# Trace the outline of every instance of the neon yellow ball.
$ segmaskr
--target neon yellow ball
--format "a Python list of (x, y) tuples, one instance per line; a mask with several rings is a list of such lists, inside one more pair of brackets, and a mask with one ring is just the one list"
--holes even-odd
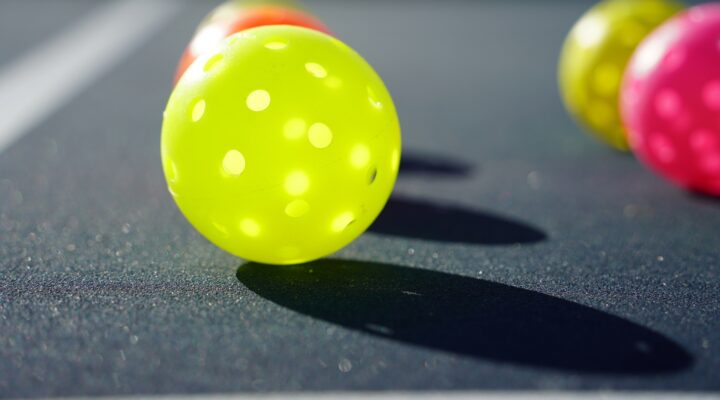
[(195, 228), (220, 248), (246, 259), (269, 264), (292, 264), (313, 260), (335, 252), (352, 241), (368, 228), (386, 204), (396, 179), (401, 153), (400, 127), (393, 101), (379, 76), (363, 58), (339, 40), (314, 30), (287, 26), (267, 26), (243, 31), (228, 38), (222, 48), (195, 61), (177, 84), (168, 102), (164, 118), (161, 144), (163, 167), (170, 191), (179, 208)]
[(560, 91), (567, 109), (579, 122), (599, 138), (618, 149), (627, 151), (628, 145), (619, 110), (619, 90), (624, 70), (636, 47), (656, 27), (683, 8), (679, 3), (665, 0), (606, 0), (593, 7), (577, 22), (568, 35), (561, 53), (559, 65), (559, 75)]

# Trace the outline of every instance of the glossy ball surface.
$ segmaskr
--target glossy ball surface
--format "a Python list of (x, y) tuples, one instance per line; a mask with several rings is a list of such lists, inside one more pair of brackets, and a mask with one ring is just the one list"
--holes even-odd
[(319, 20), (313, 16), (300, 10), (276, 5), (256, 5), (233, 8), (217, 16), (207, 23), (199, 27), (196, 33), (182, 55), (176, 71), (175, 82), (179, 80), (182, 75), (197, 57), (208, 52), (212, 52), (222, 45), (223, 41), (232, 34), (251, 28), (270, 25), (288, 25), (304, 27), (330, 34), (329, 29)]
[(229, 0), (217, 6), (209, 13), (205, 16), (198, 26), (198, 30), (202, 28), (204, 25), (226, 18), (230, 18), (238, 12), (248, 8), (262, 6), (277, 6), (300, 10), (301, 8), (295, 0)]
[(627, 150), (628, 146), (619, 111), (619, 99), (620, 85), (624, 70), (635, 49), (644, 37), (663, 22), (681, 10), (681, 6), (673, 1), (659, 0), (607, 0), (597, 4), (581, 17), (569, 33), (560, 56), (559, 69), (560, 92), (566, 107), (572, 116), (584, 127), (601, 140), (619, 150)]
[(169, 189), (179, 208), (196, 229), (218, 246), (245, 259), (272, 264), (291, 264), (313, 260), (335, 252), (352, 241), (368, 228), (387, 202), (397, 175), (401, 151), (400, 127), (393, 101), (379, 76), (365, 60), (350, 48), (331, 36), (309, 29), (286, 26), (268, 26), (248, 30), (231, 36), (219, 50), (196, 60), (177, 84), (168, 102), (164, 119), (161, 145), (163, 166)]
[(720, 4), (696, 6), (667, 22), (642, 43), (627, 69), (623, 85), (622, 102), (623, 116), (628, 129), (631, 146), (638, 157), (658, 173), (683, 187), (715, 195), (720, 195), (720, 41)]

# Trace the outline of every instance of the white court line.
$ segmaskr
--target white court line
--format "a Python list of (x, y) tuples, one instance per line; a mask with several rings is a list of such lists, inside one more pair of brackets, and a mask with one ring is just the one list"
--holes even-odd
[[(309, 393), (305, 392), (276, 394), (229, 394), (225, 395), (159, 396), (87, 397), (80, 397), (72, 399), (99, 400), (136, 400), (140, 399), (163, 400), (199, 400), (203, 399), (216, 400), (308, 400), (312, 399), (329, 400), (333, 399), (354, 400), (403, 400), (407, 399), (420, 400), (467, 400), (471, 399), (492, 400), (572, 400), (577, 399), (588, 400), (720, 400), (720, 394), (706, 393), (671, 392), (557, 392), (543, 391), (538, 392), (522, 391), (460, 391), (458, 392), (325, 392)], [(68, 400), (72, 398), (64, 398)]]
[(2, 112), (0, 120), (0, 153), (59, 108), (66, 101), (78, 93), (127, 55), (173, 16), (180, 8), (180, 2), (169, 0), (116, 0), (111, 2), (100, 2), (90, 13), (67, 30), (60, 33), (22, 56), (0, 71), (0, 108)]

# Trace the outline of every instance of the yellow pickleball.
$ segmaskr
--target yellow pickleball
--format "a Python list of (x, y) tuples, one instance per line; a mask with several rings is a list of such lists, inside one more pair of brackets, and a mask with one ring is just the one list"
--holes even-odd
[(683, 8), (681, 4), (667, 0), (606, 0), (597, 4), (582, 16), (569, 33), (562, 50), (559, 65), (559, 81), (561, 95), (567, 109), (583, 126), (607, 143), (620, 150), (628, 150), (628, 144), (619, 113), (619, 92), (624, 70), (636, 47), (654, 29)]
[(246, 259), (269, 264), (293, 264), (312, 260), (331, 254), (348, 244), (368, 228), (386, 204), (396, 179), (401, 153), (400, 125), (392, 99), (380, 77), (364, 59), (349, 47), (331, 36), (309, 29), (287, 26), (267, 26), (243, 31), (228, 38), (220, 49), (196, 60), (179, 81), (170, 97), (164, 117), (161, 146), (163, 167), (170, 192), (182, 212), (197, 230), (222, 249)]

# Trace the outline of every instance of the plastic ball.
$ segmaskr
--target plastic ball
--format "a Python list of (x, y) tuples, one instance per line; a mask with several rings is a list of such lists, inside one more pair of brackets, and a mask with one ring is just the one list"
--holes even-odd
[(238, 12), (248, 8), (262, 6), (278, 6), (301, 10), (296, 0), (229, 0), (217, 6), (203, 18), (198, 27), (200, 30), (204, 25), (226, 18), (230, 18)]
[(624, 70), (635, 49), (644, 37), (663, 22), (683, 9), (677, 2), (662, 0), (607, 0), (599, 3), (582, 16), (569, 33), (562, 50), (559, 65), (559, 79), (561, 96), (570, 114), (583, 126), (601, 140), (620, 150), (628, 150), (628, 145), (619, 110), (619, 99), (620, 85)]
[(369, 64), (351, 48), (331, 36), (309, 29), (287, 26), (267, 26), (248, 30), (229, 37), (219, 50), (197, 59), (179, 81), (169, 99), (164, 118), (161, 144), (163, 167), (170, 192), (182, 212), (196, 229), (222, 249), (248, 260), (271, 264), (292, 264), (313, 260), (335, 252), (352, 241), (368, 228), (387, 202), (396, 178), (401, 154), (400, 126), (392, 99), (381, 79)]
[(714, 4), (695, 7), (669, 21), (652, 34), (641, 44), (627, 69), (623, 84), (622, 103), (623, 116), (628, 130), (630, 143), (637, 156), (654, 170), (682, 187), (715, 195), (720, 195), (720, 41), (720, 4)]
[(175, 77), (175, 83), (197, 57), (205, 53), (213, 51), (223, 44), (224, 39), (237, 32), (256, 27), (270, 25), (290, 25), (304, 27), (327, 33), (330, 33), (329, 29), (319, 20), (307, 13), (296, 9), (273, 5), (235, 7), (221, 17), (219, 16), (200, 27), (181, 57), (177, 69)]

